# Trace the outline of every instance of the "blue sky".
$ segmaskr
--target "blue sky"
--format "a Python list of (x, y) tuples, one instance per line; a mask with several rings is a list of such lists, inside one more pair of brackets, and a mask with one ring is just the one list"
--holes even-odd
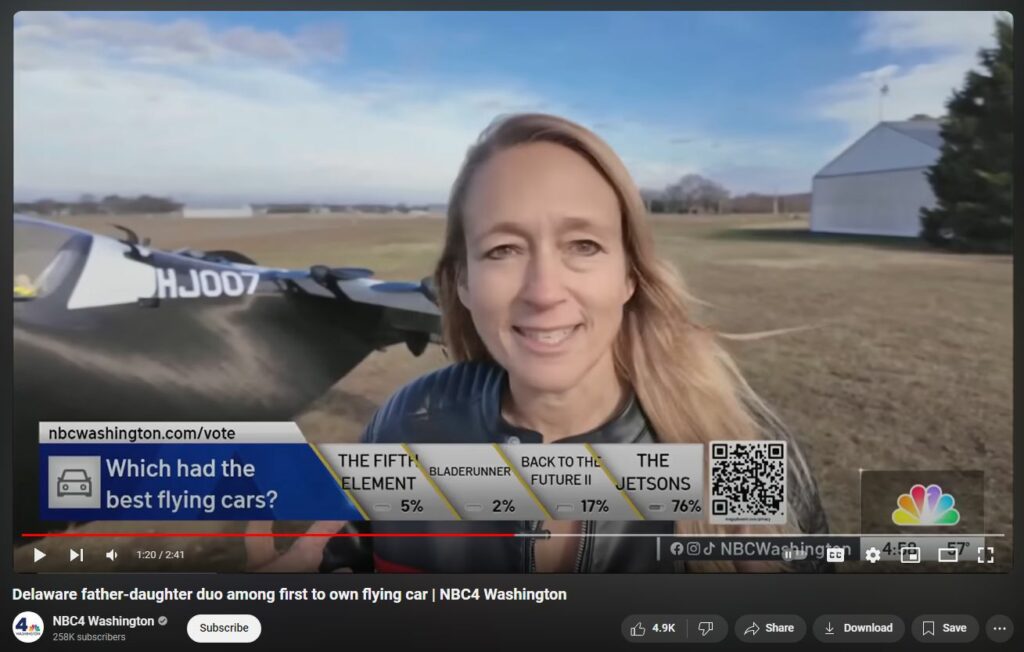
[(917, 112), (935, 114), (974, 61), (977, 48), (991, 44), (992, 13), (827, 12), (807, 13), (366, 12), (98, 13), (21, 12), (15, 19), (15, 191), (17, 197), (150, 192), (208, 204), (248, 201), (444, 201), (466, 147), (494, 115), (513, 111), (538, 110), (562, 114), (594, 129), (618, 151), (641, 186), (658, 188), (692, 171), (717, 179), (734, 192), (805, 192), (815, 171), (879, 119), (878, 87), (887, 82), (891, 91), (882, 107), (885, 119), (904, 119)]

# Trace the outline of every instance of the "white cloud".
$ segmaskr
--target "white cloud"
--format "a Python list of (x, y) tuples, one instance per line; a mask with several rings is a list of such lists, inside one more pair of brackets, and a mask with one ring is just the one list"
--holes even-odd
[(883, 84), (891, 80), (900, 70), (900, 66), (893, 64), (889, 64), (874, 70), (870, 70), (858, 74), (857, 79), (865, 81), (869, 81), (880, 87)]
[[(85, 193), (151, 193), (219, 202), (293, 200), (326, 201), (443, 201), (468, 147), (497, 114), (521, 111), (542, 111), (566, 115), (592, 127), (618, 151), (641, 187), (661, 188), (689, 172), (719, 175), (733, 191), (770, 190), (781, 183), (783, 191), (805, 188), (814, 155), (802, 151), (799, 144), (768, 137), (742, 141), (689, 123), (682, 138), (678, 125), (658, 125), (616, 115), (592, 115), (500, 78), (489, 84), (431, 84), (421, 79), (381, 75), (357, 78), (342, 65), (345, 38), (340, 24), (316, 25), (291, 34), (245, 27), (216, 30), (199, 21), (153, 22), (132, 18), (22, 12), (15, 17), (14, 170), (16, 196), (29, 199), (45, 195), (64, 197)], [(334, 64), (334, 82), (311, 73), (310, 62)]]
[(309, 30), (292, 39), (281, 34), (238, 28), (217, 33), (198, 23), (149, 24), (139, 20), (79, 18), (58, 14), (20, 14), (15, 30), (15, 189), (18, 194), (133, 193), (142, 192), (214, 198), (443, 201), (467, 147), (499, 110), (539, 110), (553, 106), (530, 93), (503, 85), (470, 88), (438, 87), (404, 79), (382, 78), (338, 88), (304, 74), (301, 66), (281, 66), (282, 60), (298, 60), (332, 51), (331, 31)]
[(860, 48), (866, 51), (879, 50), (893, 52), (929, 49), (939, 51), (973, 51), (992, 40), (995, 12), (982, 11), (974, 12), (957, 11), (953, 12), (880, 12), (869, 14), (860, 41)]
[(339, 26), (330, 24), (312, 26), (294, 36), (288, 36), (278, 32), (243, 26), (214, 31), (198, 20), (178, 20), (166, 23), (119, 17), (114, 18), (74, 15), (58, 12), (22, 12), (17, 15), (15, 27), (15, 49), (31, 45), (58, 46), (69, 51), (82, 48), (87, 54), (121, 58), (126, 62), (150, 65), (179, 65), (189, 63), (257, 61), (284, 65), (323, 59), (337, 59), (343, 54), (344, 36)]
[[(867, 15), (857, 49), (859, 55), (883, 53), (892, 57), (893, 62), (849, 76), (814, 92), (811, 97), (811, 117), (839, 122), (844, 126), (845, 136), (824, 156), (825, 160), (837, 154), (876, 123), (880, 116), (886, 120), (903, 120), (921, 112), (936, 117), (945, 113), (945, 104), (954, 89), (962, 85), (966, 72), (977, 66), (977, 51), (983, 47), (992, 47), (995, 12), (880, 12)], [(882, 98), (879, 91), (884, 83), (888, 88), (888, 94)], [(911, 57), (913, 63), (899, 63)]]

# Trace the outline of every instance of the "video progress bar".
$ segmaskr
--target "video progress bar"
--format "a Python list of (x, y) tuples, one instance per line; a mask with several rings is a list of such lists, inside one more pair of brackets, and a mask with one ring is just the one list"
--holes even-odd
[(179, 532), (171, 533), (149, 532), (134, 532), (112, 533), (86, 532), (21, 533), (20, 537), (29, 538), (240, 538), (252, 537), (291, 538), (309, 537), (328, 538), (404, 538), (500, 538), (523, 537), (552, 538), (651, 538), (680, 536), (688, 539), (743, 538), (820, 538), (831, 539), (847, 537), (879, 537), (892, 538), (903, 537), (926, 538), (971, 537), (1005, 537), (1006, 533), (971, 534), (950, 533), (918, 534), (887, 533), (780, 534), (776, 533), (713, 534), (610, 533), (554, 533), (531, 531), (528, 532), (460, 533), (411, 532), (407, 533), (350, 533), (346, 532), (328, 533), (318, 533), (228, 532), (224, 533), (208, 532)]

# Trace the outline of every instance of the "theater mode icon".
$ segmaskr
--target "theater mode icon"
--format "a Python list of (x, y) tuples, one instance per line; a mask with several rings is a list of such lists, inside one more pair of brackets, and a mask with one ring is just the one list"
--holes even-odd
[(956, 499), (950, 494), (944, 493), (939, 485), (933, 484), (926, 486), (916, 483), (908, 493), (901, 494), (897, 501), (898, 508), (892, 513), (892, 522), (897, 525), (904, 526), (950, 526), (958, 524), (960, 520), (959, 511), (954, 507)]

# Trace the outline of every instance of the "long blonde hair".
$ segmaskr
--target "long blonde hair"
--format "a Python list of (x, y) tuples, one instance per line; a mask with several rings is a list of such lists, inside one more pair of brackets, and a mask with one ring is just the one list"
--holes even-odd
[[(613, 349), (616, 371), (631, 386), (659, 441), (674, 443), (708, 443), (713, 440), (762, 439), (764, 423), (778, 422), (745, 380), (730, 355), (722, 347), (715, 332), (695, 322), (693, 306), (698, 302), (687, 290), (675, 267), (657, 255), (642, 196), (621, 160), (609, 146), (589, 130), (564, 118), (543, 114), (517, 114), (495, 120), (470, 149), (450, 193), (444, 246), (434, 274), (442, 316), (445, 345), (454, 361), (494, 361), (474, 327), (470, 313), (458, 298), (457, 289), (466, 271), (465, 197), (475, 171), (495, 153), (517, 145), (539, 141), (560, 144), (585, 157), (604, 177), (618, 196), (622, 218), (622, 232), (628, 270), (635, 283), (635, 291), (624, 307), (623, 323)], [(678, 524), (679, 532), (737, 532), (740, 528), (689, 521)], [(729, 569), (732, 564), (717, 564), (718, 569)]]

